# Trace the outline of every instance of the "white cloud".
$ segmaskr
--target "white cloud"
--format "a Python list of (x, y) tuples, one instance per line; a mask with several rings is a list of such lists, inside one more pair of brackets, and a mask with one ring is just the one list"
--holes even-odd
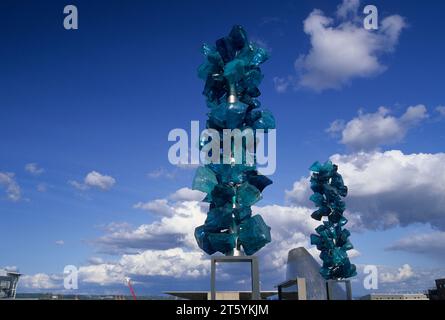
[(48, 188), (46, 184), (44, 183), (39, 183), (36, 188), (38, 192), (42, 192), (40, 193), (46, 192)]
[(158, 276), (176, 278), (195, 278), (207, 275), (210, 265), (208, 259), (203, 259), (204, 255), (200, 252), (196, 251), (187, 251), (181, 248), (175, 248), (166, 250), (146, 250), (138, 254), (124, 255), (115, 263), (104, 263), (79, 267), (79, 277), (82, 282), (102, 285), (106, 285), (118, 283), (123, 283), (126, 276), (138, 276), (151, 277)]
[(139, 202), (134, 205), (133, 208), (145, 210), (163, 216), (173, 216), (176, 212), (175, 207), (170, 204), (170, 201), (178, 202), (193, 201), (200, 201), (205, 198), (205, 193), (195, 190), (188, 188), (181, 188), (169, 196), (168, 199), (158, 199), (146, 202)]
[(88, 173), (84, 181), (86, 185), (99, 188), (103, 190), (107, 190), (111, 188), (115, 183), (116, 182), (114, 178), (110, 176), (100, 174), (99, 172), (93, 171), (89, 173)]
[(290, 86), (292, 86), (295, 80), (294, 79), (292, 76), (287, 76), (289, 77), (274, 77), (273, 79), (275, 90), (279, 93), (283, 93), (287, 91)]
[(19, 270), (17, 266), (7, 266), (1, 267), (0, 265), (0, 273), (3, 270), (10, 272), (19, 272)]
[(71, 180), (67, 182), (69, 183), (67, 184), (69, 184), (73, 187), (79, 190), (84, 191), (88, 189), (88, 186), (86, 184), (78, 182), (78, 181)]
[(436, 108), (436, 112), (437, 112), (441, 115), (439, 116), (444, 116), (445, 118), (445, 106), (437, 106)]
[(78, 275), (80, 281), (84, 283), (97, 284), (102, 286), (114, 284), (119, 283), (123, 284), (125, 277), (125, 272), (122, 267), (117, 264), (109, 263), (105, 263), (101, 264), (95, 264), (83, 266), (79, 267), (79, 271)]
[(63, 282), (59, 276), (54, 275), (50, 275), (43, 273), (39, 273), (32, 275), (24, 275), (20, 277), (19, 286), (28, 289), (39, 289), (43, 290), (56, 289), (61, 288)]
[(311, 218), (311, 214), (313, 210), (303, 206), (288, 207), (288, 206), (271, 205), (262, 207), (253, 207), (254, 214), (260, 214), (268, 225), (271, 227), (271, 232), (272, 242), (268, 244), (257, 253), (262, 258), (262, 273), (265, 273), (265, 277), (273, 278), (279, 282), (284, 280), (288, 252), (293, 248), (302, 247), (307, 248), (312, 255), (318, 259), (319, 252), (315, 248), (311, 246), (309, 238), (311, 233), (314, 233), (314, 229), (321, 223)]
[(164, 216), (172, 216), (174, 213), (174, 208), (171, 207), (166, 199), (158, 199), (151, 201), (143, 203), (144, 202), (139, 202), (133, 206), (136, 209), (140, 209)]
[(93, 172), (88, 173), (84, 179), (84, 182), (82, 183), (75, 181), (69, 181), (69, 184), (79, 190), (86, 190), (92, 187), (100, 189), (105, 191), (111, 189), (116, 182), (116, 181), (113, 177), (106, 175), (104, 175), (96, 171), (91, 171)]
[(147, 176), (148, 177), (152, 179), (162, 178), (173, 179), (174, 179), (176, 175), (176, 171), (175, 170), (171, 171), (166, 170), (166, 169), (162, 167), (160, 168), (155, 170), (148, 173)]
[(25, 170), (31, 174), (37, 176), (41, 174), (45, 171), (43, 168), (39, 167), (37, 163), (29, 163), (25, 165)]
[(367, 113), (359, 112), (358, 117), (354, 118), (345, 124), (343, 120), (335, 120), (326, 131), (332, 134), (341, 133), (341, 138), (340, 142), (353, 150), (372, 150), (382, 145), (390, 145), (401, 141), (406, 135), (409, 130), (421, 122), (429, 117), (427, 109), (424, 105), (409, 106), (405, 113), (398, 118), (391, 115), (389, 110), (384, 107), (380, 107), (376, 113)]
[(341, 119), (336, 119), (338, 120), (333, 121), (330, 125), (325, 131), (328, 133), (329, 133), (334, 136), (335, 136), (340, 132), (344, 130), (345, 126), (345, 121)]
[(104, 264), (105, 262), (103, 258), (99, 257), (91, 257), (88, 259), (88, 263), (94, 265)]
[(202, 192), (197, 190), (193, 190), (189, 188), (181, 188), (169, 196), (169, 199), (177, 201), (201, 201), (206, 195), (206, 194)]
[(56, 239), (55, 244), (59, 246), (63, 246), (65, 244), (64, 240), (57, 240)]
[[(346, 199), (346, 203), (351, 221), (355, 226), (369, 229), (390, 228), (400, 225), (405, 226), (415, 223), (428, 224), (445, 231), (445, 217), (443, 210), (445, 203), (445, 157), (445, 153), (431, 154), (404, 154), (400, 151), (394, 150), (393, 151), (368, 153), (362, 152), (349, 155), (333, 155), (330, 159), (339, 166), (339, 171), (343, 176), (345, 183), (349, 189), (349, 193)], [(309, 186), (308, 178), (302, 178), (294, 184), (293, 189), (285, 192), (289, 202), (298, 205), (312, 206), (308, 200), (311, 193)]]
[(381, 273), (379, 279), (382, 283), (393, 283), (398, 282), (405, 281), (413, 277), (414, 273), (410, 265), (406, 264), (405, 264), (400, 268), (398, 269), (396, 273)]
[(168, 211), (168, 216), (163, 215), (161, 219), (157, 220), (150, 224), (144, 224), (134, 229), (128, 228), (128, 225), (123, 228), (116, 228), (104, 236), (96, 240), (95, 243), (100, 246), (102, 251), (109, 253), (134, 252), (138, 250), (151, 249), (168, 249), (180, 247), (197, 248), (196, 242), (194, 238), (194, 229), (198, 226), (204, 223), (206, 216), (205, 210), (201, 204), (197, 201), (181, 201), (170, 203), (165, 200), (163, 201)]
[(387, 248), (388, 250), (409, 252), (414, 253), (431, 256), (431, 257), (443, 260), (445, 259), (445, 232), (438, 231), (422, 234), (416, 234), (408, 236), (398, 240), (393, 244)]
[(341, 4), (339, 4), (337, 8), (336, 15), (340, 18), (345, 19), (349, 16), (351, 15), (356, 16), (360, 5), (360, 0), (343, 0)]
[(326, 15), (320, 10), (314, 9), (304, 22), (304, 32), (310, 37), (311, 47), (308, 53), (300, 55), (294, 64), (300, 77), (297, 85), (312, 89), (319, 92), (328, 89), (338, 89), (347, 84), (354, 78), (365, 78), (377, 75), (385, 71), (387, 67), (383, 65), (380, 59), (383, 54), (393, 51), (398, 42), (399, 36), (405, 25), (404, 19), (398, 15), (389, 16), (382, 19), (379, 29), (375, 31), (370, 31), (363, 28), (363, 20), (358, 15), (359, 1), (345, 0), (338, 8), (336, 14), (337, 20)]
[[(132, 275), (161, 276), (167, 276), (174, 277), (176, 273), (186, 278), (201, 277), (208, 271), (208, 258), (197, 245), (194, 236), (194, 229), (205, 222), (208, 206), (193, 199), (202, 199), (203, 193), (198, 196), (186, 188), (182, 188), (162, 201), (169, 209), (170, 216), (165, 216), (149, 224), (144, 224), (132, 229), (127, 225), (113, 227), (102, 237), (94, 241), (101, 251), (110, 254), (124, 254), (125, 259), (120, 259), (118, 264), (107, 263), (87, 270), (96, 270), (99, 274), (98, 278), (102, 282), (106, 282), (108, 278), (115, 282), (115, 273), (125, 267)], [(288, 251), (293, 248), (302, 246), (307, 248), (318, 259), (319, 252), (314, 247), (310, 246), (309, 236), (320, 223), (311, 218), (312, 209), (297, 206), (293, 207), (274, 205), (261, 207), (253, 206), (253, 214), (260, 214), (271, 228), (271, 233), (273, 241), (260, 250), (258, 254), (261, 260), (261, 269), (263, 281), (270, 287), (284, 279)], [(178, 268), (186, 268), (183, 270), (169, 271), (171, 261), (177, 261)], [(359, 254), (357, 250), (351, 250), (350, 254), (353, 258)], [(160, 252), (169, 252), (162, 256)], [(188, 255), (193, 259), (185, 259)]]
[(7, 196), (8, 199), (15, 202), (20, 200), (21, 198), (21, 189), (15, 179), (15, 175), (14, 173), (6, 172), (0, 172), (0, 186), (4, 186)]

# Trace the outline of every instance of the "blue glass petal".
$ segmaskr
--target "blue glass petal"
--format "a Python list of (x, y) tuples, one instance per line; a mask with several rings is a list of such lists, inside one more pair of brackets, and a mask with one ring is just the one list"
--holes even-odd
[(218, 183), (218, 182), (215, 175), (213, 171), (206, 167), (199, 167), (196, 172), (193, 183), (192, 188), (194, 190), (198, 190), (206, 193), (210, 193)]

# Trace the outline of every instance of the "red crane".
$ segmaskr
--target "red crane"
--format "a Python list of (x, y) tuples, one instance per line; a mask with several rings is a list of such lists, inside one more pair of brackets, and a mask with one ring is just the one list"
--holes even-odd
[(134, 300), (137, 300), (136, 295), (131, 283), (131, 280), (128, 276), (127, 278), (126, 276), (125, 281), (129, 288), (131, 293)]

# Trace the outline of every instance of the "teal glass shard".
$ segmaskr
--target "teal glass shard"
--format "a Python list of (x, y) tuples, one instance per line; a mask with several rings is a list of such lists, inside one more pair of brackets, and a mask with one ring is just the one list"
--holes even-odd
[(327, 279), (331, 279), (331, 273), (330, 269), (326, 267), (322, 267), (320, 270), (320, 274), (321, 274), (323, 278)]
[(331, 214), (331, 210), (330, 208), (326, 206), (322, 206), (321, 208), (312, 213), (311, 217), (316, 220), (320, 221), (323, 216), (329, 216), (330, 212)]
[(241, 50), (249, 44), (248, 37), (246, 32), (243, 27), (239, 25), (234, 25), (229, 35), (230, 40), (231, 38), (232, 45), (235, 50)]
[(347, 241), (342, 247), (342, 250), (347, 251), (351, 250), (352, 248), (353, 250), (353, 246), (351, 242)]
[(310, 200), (318, 207), (322, 207), (324, 205), (325, 201), (324, 196), (322, 194), (318, 193), (313, 193), (315, 194), (311, 195)]
[(252, 211), (250, 207), (240, 207), (238, 208), (234, 208), (233, 210), (234, 218), (235, 218), (237, 223), (238, 223), (250, 217), (252, 213)]
[(234, 49), (229, 37), (225, 37), (216, 41), (216, 48), (222, 59), (224, 63), (226, 63), (230, 61), (234, 58), (236, 54), (236, 50)]
[(265, 62), (269, 57), (269, 56), (266, 50), (262, 48), (256, 47), (254, 49), (253, 59), (252, 57), (251, 63), (253, 66), (257, 66)]
[(270, 228), (266, 225), (264, 221), (260, 215), (256, 215), (252, 217), (247, 219), (240, 224), (240, 229), (239, 240), (244, 250), (247, 255), (252, 255), (260, 249), (265, 245), (271, 241)]
[(226, 122), (227, 110), (227, 104), (224, 102), (211, 109), (210, 113), (208, 114), (210, 119), (217, 125), (221, 127), (225, 127)]
[(316, 246), (320, 245), (322, 241), (321, 237), (313, 234), (312, 235), (311, 233), (310, 238), (311, 245), (316, 245)]
[(237, 82), (241, 79), (243, 78), (245, 71), (245, 63), (243, 60), (239, 59), (234, 59), (225, 65), (224, 71), (224, 75), (229, 82), (229, 83), (233, 83)]
[(206, 56), (207, 56), (216, 50), (211, 46), (205, 43), (205, 44), (202, 45), (202, 53)]
[[(243, 85), (245, 89), (249, 89), (251, 90), (257, 88), (260, 84), (263, 78), (263, 76), (260, 70), (258, 69), (252, 69), (252, 70), (245, 72), (245, 76), (243, 79)], [(243, 63), (243, 69), (246, 63), (246, 62)]]
[(247, 182), (245, 182), (238, 187), (236, 192), (236, 196), (237, 202), (239, 205), (247, 207), (247, 206), (251, 206), (257, 202), (262, 198), (261, 193), (256, 187), (252, 185)]
[(275, 120), (274, 116), (268, 111), (266, 110), (261, 112), (261, 117), (254, 122), (253, 124), (253, 128), (256, 129), (261, 129), (265, 130), (265, 132), (270, 129), (275, 129)]
[(207, 193), (211, 193), (214, 188), (218, 183), (218, 182), (215, 175), (213, 171), (206, 167), (199, 167), (196, 172), (193, 182), (192, 189), (194, 190), (198, 190)]
[(232, 233), (233, 234), (225, 233), (209, 233), (208, 236), (208, 240), (213, 250), (226, 254), (231, 252), (236, 245), (236, 235)]
[(321, 166), (320, 162), (317, 161), (315, 162), (310, 166), (309, 170), (313, 172), (319, 172), (321, 170)]
[(241, 102), (235, 102), (237, 103), (232, 103), (228, 104), (227, 108), (226, 119), (226, 124), (228, 129), (233, 129), (237, 128), (242, 125), (242, 124), (244, 120), (247, 109), (247, 105)]
[(233, 207), (231, 203), (227, 203), (221, 207), (214, 207), (209, 210), (207, 217), (205, 221), (205, 225), (206, 231), (213, 232), (218, 232), (222, 230), (230, 228), (233, 224), (233, 217), (232, 215)]
[(256, 171), (252, 171), (255, 173), (249, 175), (248, 179), (247, 177), (249, 184), (250, 184), (254, 186), (261, 192), (265, 189), (264, 188), (273, 183), (272, 182), (270, 179), (263, 175), (260, 175), (256, 174)]
[(348, 221), (345, 217), (342, 216), (339, 221), (340, 222), (338, 222), (341, 227), (342, 225), (342, 227), (346, 225)]
[(320, 270), (320, 274), (326, 279), (342, 279), (351, 277), (356, 275), (356, 266), (350, 263), (347, 252), (354, 247), (349, 240), (350, 234), (348, 230), (342, 228), (347, 224), (348, 220), (342, 216), (346, 208), (345, 203), (341, 198), (346, 196), (348, 189), (344, 184), (342, 176), (337, 172), (338, 166), (334, 165), (330, 160), (322, 164), (318, 161), (313, 163), (310, 169), (312, 172), (311, 181), (311, 188), (314, 194), (309, 198), (319, 209), (312, 213), (311, 217), (319, 221), (324, 217), (329, 217), (323, 223), (315, 229), (318, 235), (311, 235), (311, 244), (316, 245), (318, 250), (320, 250), (320, 258), (323, 262), (323, 266)]
[(194, 235), (196, 240), (199, 247), (208, 254), (211, 255), (217, 251), (212, 247), (210, 242), (208, 238), (208, 234), (205, 230), (205, 226), (203, 225), (196, 228), (195, 231)]
[(235, 194), (234, 188), (230, 185), (226, 184), (219, 184), (214, 187), (214, 188), (211, 193), (212, 200), (212, 204), (213, 204), (218, 207), (223, 206), (228, 203), (232, 204), (233, 202), (233, 198)]

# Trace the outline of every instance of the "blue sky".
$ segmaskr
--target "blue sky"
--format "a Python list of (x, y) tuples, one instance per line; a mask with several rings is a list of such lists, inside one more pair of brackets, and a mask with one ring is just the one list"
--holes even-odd
[[(158, 226), (188, 206), (198, 213), (186, 221), (189, 227), (206, 212), (196, 203), (197, 195), (188, 189), (178, 196), (177, 190), (190, 187), (195, 170), (174, 167), (168, 163), (168, 132), (175, 128), (189, 129), (191, 120), (205, 121), (206, 113), (202, 81), (196, 76), (196, 69), (203, 61), (200, 45), (226, 35), (234, 24), (243, 24), (252, 40), (268, 48), (272, 57), (263, 65), (262, 104), (273, 112), (277, 122), (277, 172), (271, 177), (275, 183), (266, 189), (258, 210), (275, 219), (274, 210), (281, 210), (297, 225), (288, 233), (302, 235), (298, 240), (283, 234), (283, 243), (275, 252), (284, 252), (307, 241), (307, 220), (293, 219), (311, 206), (306, 200), (305, 178), (310, 164), (316, 160), (336, 159), (351, 191), (349, 204), (353, 243), (358, 251), (354, 263), (381, 265), (391, 286), (403, 288), (411, 280), (414, 288), (434, 285), (416, 277), (431, 269), (444, 271), (445, 213), (441, 211), (445, 168), (443, 163), (445, 101), (442, 80), (445, 69), (442, 59), (445, 44), (439, 37), (445, 25), (441, 15), (445, 5), (435, 1), (392, 1), (373, 1), (379, 10), (380, 23), (390, 17), (377, 31), (365, 31), (360, 24), (364, 0), (354, 12), (356, 1), (346, 1), (352, 8), (344, 19), (337, 11), (340, 1), (225, 1), (223, 6), (217, 1), (73, 1), (79, 11), (79, 30), (67, 31), (62, 26), (64, 1), (1, 1), (0, 8), (1, 71), (0, 76), (0, 210), (2, 236), (0, 266), (15, 266), (27, 275), (22, 290), (58, 290), (64, 266), (70, 264), (85, 268), (90, 274), (122, 264), (122, 255), (136, 257), (144, 252), (160, 254), (157, 250), (181, 250), (197, 252), (181, 232), (166, 235), (177, 239), (178, 246), (160, 246), (163, 230), (141, 229), (135, 242), (132, 237), (140, 226)], [(131, 272), (130, 276), (140, 280), (139, 289), (150, 294), (184, 285), (207, 289), (206, 262), (193, 266), (199, 274), (184, 284), (175, 284), (174, 275), (160, 275), (158, 269)], [(120, 273), (115, 278), (106, 272), (104, 283), (82, 282), (83, 289), (127, 291), (118, 281)], [(414, 270), (397, 278), (399, 268), (406, 264)], [(172, 251), (171, 255), (179, 254), (185, 269), (190, 268), (180, 252)], [(361, 50), (341, 53), (345, 46)], [(319, 22), (329, 18), (334, 19), (325, 25)], [(263, 265), (269, 263), (265, 251)]]

